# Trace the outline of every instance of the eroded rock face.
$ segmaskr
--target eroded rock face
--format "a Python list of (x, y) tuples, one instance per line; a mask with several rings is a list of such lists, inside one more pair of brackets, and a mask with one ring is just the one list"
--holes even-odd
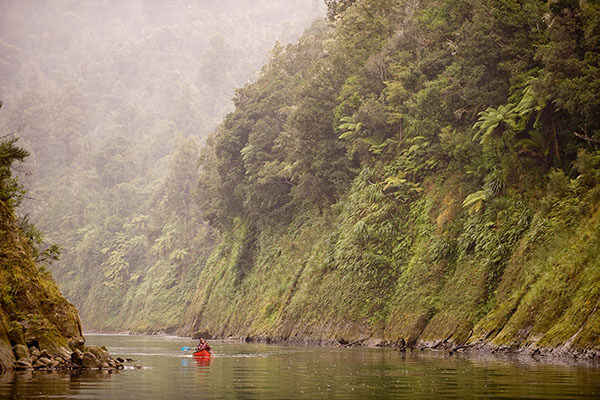
[(17, 360), (25, 358), (27, 359), (30, 357), (30, 353), (28, 347), (22, 344), (18, 344), (13, 347), (13, 351)]
[(34, 260), (32, 248), (27, 238), (22, 237), (11, 205), (0, 198), (0, 290), (9, 294), (0, 305), (0, 373), (15, 368), (24, 369), (37, 368), (42, 369), (81, 368), (79, 364), (71, 362), (71, 354), (74, 349), (83, 349), (84, 345), (80, 319), (76, 308), (63, 297), (54, 281), (47, 275), (41, 273)]
[(81, 366), (84, 368), (88, 369), (99, 368), (101, 367), (101, 363), (92, 352), (84, 352), (83, 355)]

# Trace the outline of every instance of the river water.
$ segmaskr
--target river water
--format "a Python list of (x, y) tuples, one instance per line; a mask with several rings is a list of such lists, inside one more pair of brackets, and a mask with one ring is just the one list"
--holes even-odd
[[(194, 359), (190, 351), (182, 351), (180, 347), (196, 345), (189, 338), (137, 336), (87, 335), (87, 344), (106, 345), (112, 355), (137, 360), (126, 364), (126, 369), (121, 371), (92, 371), (76, 374), (60, 372), (23, 372), (0, 375), (0, 398), (13, 399), (124, 399), (140, 400), (163, 399), (380, 399), (390, 398), (407, 399), (600, 399), (600, 368), (594, 368), (498, 360), (449, 357), (439, 353), (421, 352), (403, 355), (390, 349), (297, 347), (251, 344), (228, 341), (211, 341), (214, 353), (213, 359)], [(135, 364), (143, 365), (143, 369), (135, 369)]]

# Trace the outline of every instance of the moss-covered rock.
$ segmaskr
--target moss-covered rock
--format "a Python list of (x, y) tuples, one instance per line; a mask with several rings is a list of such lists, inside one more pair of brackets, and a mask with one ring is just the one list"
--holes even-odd
[(20, 344), (18, 344), (13, 347), (13, 351), (17, 360), (23, 358), (28, 358), (31, 356), (29, 350), (27, 346)]
[(81, 364), (83, 368), (90, 369), (101, 368), (102, 364), (101, 362), (93, 353), (89, 352), (84, 352), (83, 355)]
[[(22, 238), (12, 210), (7, 203), (0, 201), (0, 370), (12, 369), (17, 358), (22, 360), (26, 359), (25, 350), (27, 346), (41, 350), (49, 361), (52, 357), (60, 356), (67, 359), (71, 356), (72, 348), (83, 346), (84, 340), (77, 310), (60, 293), (56, 285), (48, 275), (40, 272), (32, 257), (32, 252), (28, 250), (29, 243)], [(37, 354), (38, 368), (43, 364), (47, 367)], [(26, 363), (20, 362), (22, 368)]]
[(8, 337), (11, 342), (12, 343), (24, 345), (26, 344), (23, 325), (17, 321), (11, 321), (10, 326), (8, 332)]

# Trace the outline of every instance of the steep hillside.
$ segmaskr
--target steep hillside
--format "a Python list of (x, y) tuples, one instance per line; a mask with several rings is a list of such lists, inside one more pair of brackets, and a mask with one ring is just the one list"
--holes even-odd
[(596, 94), (600, 85), (600, 6), (590, 1), (357, 0), (328, 2), (333, 27), (318, 22), (297, 44), (277, 49), (258, 80), (237, 92), (234, 112), (229, 114), (203, 150), (199, 200), (203, 216), (220, 234), (220, 241), (200, 275), (195, 297), (187, 312), (187, 331), (270, 340), (341, 342), (367, 341), (379, 344), (547, 349), (597, 356), (600, 346), (600, 151), (600, 102)]
[[(84, 340), (77, 310), (61, 294), (48, 272), (36, 264), (33, 257), (41, 255), (34, 246), (33, 237), (25, 236), (15, 217), (13, 206), (19, 190), (9, 173), (11, 161), (21, 158), (26, 154), (13, 145), (14, 141), (4, 139), (0, 145), (0, 367), (0, 372), (11, 369), (15, 361), (13, 346), (24, 345), (46, 351), (50, 354), (65, 356), (68, 361), (71, 357), (71, 349), (83, 349)], [(33, 232), (30, 226), (28, 232)]]

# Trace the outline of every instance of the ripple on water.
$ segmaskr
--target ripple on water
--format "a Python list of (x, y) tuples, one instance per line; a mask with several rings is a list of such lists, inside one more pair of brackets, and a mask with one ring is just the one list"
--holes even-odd
[(19, 399), (130, 399), (141, 400), (178, 398), (227, 399), (231, 398), (290, 399), (330, 398), (335, 399), (396, 398), (401, 399), (451, 399), (474, 398), (499, 399), (518, 398), (541, 399), (600, 399), (600, 369), (531, 364), (520, 364), (502, 361), (449, 358), (435, 355), (408, 354), (404, 357), (394, 351), (379, 349), (342, 349), (274, 346), (231, 342), (210, 341), (214, 351), (214, 357), (197, 359), (180, 347), (189, 345), (189, 339), (181, 338), (110, 336), (92, 336), (87, 338), (89, 344), (105, 345), (113, 355), (134, 359), (145, 368), (140, 370), (126, 363), (127, 370), (110, 373), (88, 372), (80, 374), (48, 373), (0, 375), (0, 398)]

